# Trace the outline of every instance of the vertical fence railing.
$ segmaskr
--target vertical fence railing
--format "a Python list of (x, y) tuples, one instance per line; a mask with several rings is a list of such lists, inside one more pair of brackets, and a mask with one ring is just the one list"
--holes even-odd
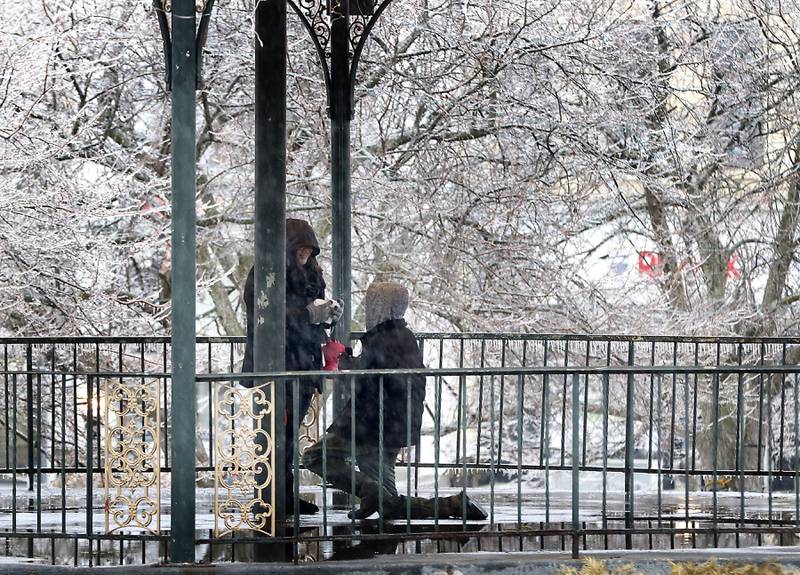
[[(431, 521), (390, 523), (366, 533), (360, 523), (324, 506), (335, 489), (315, 478), (298, 459), (297, 494), (323, 504), (318, 529), (313, 518), (299, 519), (303, 531), (285, 540), (297, 554), (326, 557), (355, 541), (393, 537), (415, 543), (408, 549), (424, 551), (429, 542), (442, 551), (509, 549), (558, 549), (571, 540), (571, 550), (675, 546), (783, 544), (800, 524), (797, 371), (785, 364), (788, 350), (800, 343), (796, 338), (773, 339), (655, 338), (421, 334), (430, 366), (422, 445), (404, 451), (402, 465), (397, 465), (397, 487), (409, 512), (412, 498), (438, 496)], [(0, 513), (8, 520), (0, 538), (8, 540), (7, 554), (44, 558), (54, 563), (101, 565), (166, 559), (168, 530), (149, 535), (126, 529), (109, 536), (104, 526), (108, 379), (140, 385), (145, 375), (161, 377), (161, 473), (167, 479), (172, 471), (171, 405), (167, 396), (170, 346), (163, 338), (58, 338), (51, 340), (3, 340), (0, 475), (14, 479), (0, 487)], [(217, 538), (212, 534), (210, 501), (214, 487), (202, 487), (215, 469), (214, 378), (236, 370), (244, 341), (236, 338), (198, 339), (197, 429), (198, 518), (197, 556), (230, 558), (233, 546), (244, 551), (248, 540)], [(477, 534), (471, 520), (450, 517), (443, 500), (466, 490), (490, 515)], [(326, 386), (358, 384), (356, 376), (329, 375)], [(335, 415), (322, 403), (322, 428)], [(361, 415), (354, 405), (350, 417)]]
[[(455, 458), (455, 436), (466, 446), (463, 427), (454, 430), (452, 452), (448, 452), (446, 425), (435, 416), (444, 412), (438, 391), (432, 400), (439, 405), (431, 417), (441, 436), (431, 439), (434, 451), (420, 461), (419, 466), (447, 475), (461, 471), (455, 482), (442, 485), (442, 475), (431, 476), (429, 493), (434, 499), (428, 524), (417, 524), (412, 534), (411, 523), (403, 523), (403, 532), (410, 533), (418, 540), (435, 541), (437, 548), (449, 538), (454, 539), (449, 509), (442, 504), (454, 486), (485, 502), (488, 510), (484, 531), (469, 538), (486, 550), (489, 538), (495, 538), (498, 548), (506, 538), (545, 537), (552, 543), (554, 538), (571, 537), (573, 556), (583, 549), (594, 548), (590, 537), (611, 537), (612, 547), (620, 545), (630, 549), (642, 548), (641, 534), (651, 547), (660, 540), (672, 548), (675, 538), (684, 534), (712, 538), (708, 541), (720, 543), (722, 537), (747, 533), (758, 537), (786, 532), (786, 521), (779, 525), (774, 515), (762, 522), (756, 509), (748, 509), (743, 519), (741, 514), (722, 512), (716, 486), (724, 485), (723, 476), (737, 470), (726, 468), (718, 462), (714, 451), (708, 451), (708, 459), (694, 469), (689, 469), (689, 411), (692, 403), (689, 391), (690, 376), (696, 374), (711, 385), (708, 417), (704, 424), (712, 446), (718, 445), (720, 418), (713, 405), (719, 402), (720, 381), (724, 375), (737, 377), (740, 372), (756, 379), (762, 374), (791, 373), (794, 368), (723, 367), (637, 366), (620, 365), (608, 367), (496, 368), (475, 369), (446, 368), (427, 372), (434, 392), (448, 380), (474, 382), (476, 389), (479, 375), (486, 377), (489, 397), (496, 397), (500, 378), (516, 378), (519, 384), (505, 389), (521, 389), (524, 382), (539, 380), (544, 384), (544, 375), (562, 377), (565, 373), (571, 383), (567, 400), (568, 440), (562, 444), (559, 436), (553, 437), (555, 448), (568, 446), (564, 466), (559, 459), (550, 464), (529, 459), (508, 462), (498, 458), (499, 433), (506, 431), (498, 426), (497, 399), (488, 405), (487, 434), (488, 457), (482, 462), (466, 464), (469, 453), (462, 452)], [(530, 529), (530, 510), (523, 510), (523, 493), (519, 474), (516, 478), (513, 521), (515, 528), (509, 531), (506, 489), (499, 487), (498, 478), (510, 469), (552, 476), (553, 483), (544, 488), (544, 499), (550, 498), (551, 509), (541, 511), (546, 515), (560, 513), (559, 500), (563, 500), (562, 473), (568, 472), (566, 511), (571, 512), (569, 524), (544, 522), (538, 529)], [(603, 453), (595, 452), (592, 457), (603, 456), (603, 465), (598, 467), (598, 459), (582, 461), (582, 442), (589, 429), (581, 429), (584, 411), (591, 407), (581, 402), (581, 381), (587, 375), (591, 381), (589, 398), (606, 396), (605, 388), (612, 387), (622, 392), (619, 409), (610, 401), (601, 401), (604, 427), (612, 416), (620, 419), (615, 425), (622, 440), (602, 441)], [(615, 475), (621, 477), (620, 501), (612, 488), (607, 491), (608, 506), (601, 515), (585, 515), (581, 503), (581, 483), (600, 471), (604, 485)], [(664, 488), (666, 478), (679, 479), (685, 478), (684, 493), (697, 493), (696, 487), (689, 489), (689, 480), (704, 477), (712, 493), (708, 507), (690, 510), (687, 503), (675, 506), (674, 487)], [(652, 433), (648, 426), (631, 426), (630, 421), (643, 409), (649, 414), (649, 375), (654, 375), (655, 407)], [(295, 546), (313, 540), (358, 541), (368, 535), (354, 531), (347, 535), (331, 535), (325, 530), (308, 537), (301, 535), (291, 541)], [(467, 481), (467, 469), (488, 474), (486, 490), (474, 489)], [(645, 445), (636, 442), (651, 437), (654, 443), (651, 466), (636, 453), (646, 451)], [(647, 477), (656, 479), (652, 492), (632, 487), (630, 483)], [(674, 399), (671, 384), (665, 385), (676, 372), (684, 375), (681, 399), (676, 383)], [(747, 478), (769, 480), (769, 469), (746, 469)], [(678, 456), (674, 443), (683, 435), (681, 469), (675, 466)], [(676, 421), (680, 421), (679, 412), (684, 414), (682, 429), (671, 430), (673, 402)], [(608, 446), (624, 456), (621, 462), (609, 463)], [(360, 412), (357, 405), (351, 403), (349, 415), (354, 428)], [(344, 376), (350, 383), (367, 374), (351, 372)], [(463, 515), (457, 517), (462, 534), (469, 523)], [(353, 466), (350, 490), (356, 491), (355, 470)], [(389, 535), (384, 526), (378, 526), (376, 535)], [(547, 394), (556, 397), (563, 387), (558, 386)], [(454, 404), (453, 419), (458, 422), (458, 404)], [(515, 408), (518, 415), (523, 404), (521, 395)], [(411, 494), (410, 484), (397, 490)], [(383, 513), (385, 502), (379, 501), (377, 512)], [(770, 489), (765, 487), (766, 497), (771, 498)], [(382, 435), (378, 434), (378, 446), (382, 445)], [(395, 375), (401, 372), (386, 372), (384, 376)], [(612, 543), (619, 534), (623, 541)], [(454, 400), (459, 401), (459, 392), (455, 391)], [(359, 445), (351, 444), (351, 450), (356, 451)], [(517, 448), (516, 453), (524, 454), (526, 450)], [(289, 377), (272, 373), (271, 377)], [(703, 504), (701, 496), (694, 504)], [(660, 504), (653, 508), (652, 500)]]
[(571, 456), (572, 474), (572, 491), (571, 495), (572, 517), (572, 557), (577, 559), (579, 555), (580, 535), (581, 530), (580, 519), (580, 461), (578, 456), (580, 444), (580, 415), (579, 402), (580, 382), (579, 384), (580, 375), (576, 373), (572, 375), (572, 452)]

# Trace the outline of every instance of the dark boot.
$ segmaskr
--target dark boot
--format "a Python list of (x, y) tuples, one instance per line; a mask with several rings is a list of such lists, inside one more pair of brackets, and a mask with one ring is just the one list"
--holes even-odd
[(380, 507), (379, 498), (382, 490), (383, 502), (384, 519), (388, 515), (394, 514), (394, 510), (399, 504), (398, 497), (391, 494), (385, 489), (379, 490), (377, 484), (373, 483), (367, 483), (362, 486), (359, 495), (360, 501), (358, 509), (349, 511), (348, 516), (351, 519), (365, 519), (379, 511)]
[(411, 498), (410, 517), (408, 514), (408, 506), (407, 504), (409, 500), (406, 496), (400, 495), (388, 506), (384, 502), (384, 512), (381, 519), (389, 520), (425, 519), (434, 517), (435, 513), (433, 499)]
[[(428, 519), (438, 517), (443, 519), (450, 518), (462, 518), (462, 516), (468, 520), (485, 520), (488, 516), (484, 509), (477, 503), (469, 499), (464, 492), (449, 497), (429, 498), (410, 497), (410, 500), (404, 496), (398, 496), (390, 505), (384, 504), (384, 510), (383, 519), (404, 520), (408, 518), (408, 511), (410, 506), (410, 519)], [(463, 512), (466, 506), (466, 513)]]
[[(294, 477), (291, 471), (287, 471), (285, 478), (285, 487), (286, 491), (285, 500), (285, 507), (287, 516), (294, 514)], [(298, 513), (301, 515), (312, 515), (319, 512), (319, 507), (314, 503), (306, 501), (301, 497), (299, 500), (299, 508)]]
[(484, 509), (476, 502), (472, 500), (463, 492), (459, 494), (443, 498), (440, 503), (440, 508), (442, 511), (442, 515), (454, 518), (464, 518), (468, 520), (483, 520), (487, 519), (488, 515)]

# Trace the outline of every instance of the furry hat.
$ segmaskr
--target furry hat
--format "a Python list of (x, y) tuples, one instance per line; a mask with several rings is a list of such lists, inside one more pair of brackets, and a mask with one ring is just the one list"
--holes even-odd
[(366, 327), (368, 331), (387, 320), (402, 319), (409, 305), (409, 291), (400, 284), (387, 282), (379, 282), (370, 284), (367, 290), (365, 299), (366, 321)]

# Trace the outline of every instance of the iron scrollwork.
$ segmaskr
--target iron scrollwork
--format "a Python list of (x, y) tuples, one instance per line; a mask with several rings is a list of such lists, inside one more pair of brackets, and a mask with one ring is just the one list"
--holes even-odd
[(351, 17), (351, 21), (349, 25), (350, 54), (351, 59), (363, 36), (368, 21), (366, 16), (359, 15)]
[(326, 2), (319, 0), (297, 0), (297, 5), (290, 1), (290, 3), (301, 18), (311, 34), (315, 42), (319, 44), (320, 49), (325, 53), (328, 47), (330, 39), (330, 25), (325, 16), (326, 8)]
[(160, 438), (160, 379), (142, 379), (139, 383), (106, 380), (104, 387), (105, 411), (105, 532), (110, 533), (123, 528), (139, 528), (156, 534), (160, 533), (160, 465), (161, 461)]
[[(330, 48), (332, 28), (330, 20), (341, 17), (341, 0), (286, 0), (299, 17), (310, 36), (322, 67), (329, 107), (331, 103), (331, 88), (332, 84), (330, 61), (331, 57)], [(350, 84), (350, 96), (351, 100), (358, 64), (366, 41), (377, 20), (393, 0), (350, 0), (351, 13), (347, 28), (349, 45), (349, 67), (348, 76)]]
[(350, 78), (351, 98), (352, 96), (352, 91), (355, 85), (356, 74), (361, 55), (367, 39), (376, 23), (393, 0), (382, 0), (374, 9), (374, 11), (368, 16), (357, 17), (356, 22), (363, 22), (360, 24), (353, 23), (350, 27), (350, 35), (352, 51), (351, 57)]
[(300, 425), (298, 436), (298, 450), (301, 455), (320, 438), (320, 419), (321, 413), (320, 411), (323, 407), (322, 397), (319, 393), (315, 393), (310, 404), (309, 408)]
[(274, 434), (275, 423), (274, 410), (274, 381), (249, 388), (240, 387), (236, 382), (222, 382), (216, 387), (214, 410), (216, 426), (215, 444), (216, 458), (214, 475), (215, 495), (215, 536), (220, 537), (237, 531), (246, 530), (256, 531), (271, 536), (275, 534)]

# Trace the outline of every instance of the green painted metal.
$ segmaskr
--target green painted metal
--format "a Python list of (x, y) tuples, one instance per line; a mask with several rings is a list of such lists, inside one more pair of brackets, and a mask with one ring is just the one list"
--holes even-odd
[(572, 542), (572, 557), (577, 559), (579, 555), (580, 525), (579, 505), (580, 497), (580, 461), (579, 457), (580, 449), (580, 374), (572, 374), (572, 451), (571, 456), (572, 478), (572, 493), (571, 497), (572, 517), (572, 527), (573, 531)]
[(344, 314), (337, 324), (335, 334), (338, 339), (345, 342), (349, 341), (352, 319), (351, 280), (351, 252), (352, 248), (351, 231), (352, 220), (351, 209), (350, 144), (350, 119), (339, 118), (332, 121), (332, 255), (333, 267), (332, 272), (334, 297), (343, 299), (345, 303)]
[(90, 374), (87, 378), (86, 424), (86, 501), (87, 501), (85, 518), (86, 534), (90, 541), (89, 551), (89, 563), (91, 567), (93, 556), (91, 550), (91, 543), (93, 535), (93, 504), (93, 494), (94, 480), (93, 476), (94, 468), (93, 438), (94, 432), (94, 424), (92, 411), (93, 397), (93, 378)]
[[(352, 114), (352, 93), (350, 83), (349, 0), (342, 0), (339, 4), (340, 11), (331, 13), (330, 68), (331, 78), (330, 91), (332, 207), (332, 271), (334, 296), (345, 301), (344, 312), (335, 329), (335, 338), (348, 343), (350, 336), (352, 312), (351, 287), (351, 178), (350, 125)], [(345, 389), (333, 389), (333, 408), (335, 413), (343, 409), (347, 400)]]
[(197, 66), (195, 32), (195, 0), (174, 0), (172, 6), (172, 269), (172, 468), (170, 558), (173, 563), (194, 562), (195, 516), (195, 481), (196, 469), (195, 454), (196, 382), (195, 334), (196, 289), (195, 232), (196, 220), (195, 207), (196, 171), (195, 142), (196, 138), (195, 95)]
[[(422, 332), (415, 332), (419, 340), (474, 340), (478, 343), (494, 339), (512, 341), (548, 342), (571, 341), (600, 343), (617, 342), (654, 342), (671, 344), (675, 342), (696, 345), (707, 343), (727, 345), (733, 344), (800, 345), (800, 337), (794, 336), (770, 337), (691, 336), (655, 335), (648, 336), (624, 334), (590, 334), (528, 333), (483, 332)], [(58, 337), (8, 337), (0, 339), (5, 344), (29, 344), (33, 345), (76, 344), (82, 345), (92, 343), (115, 344), (127, 343), (162, 344), (167, 342), (162, 336), (147, 336), (143, 337), (129, 336), (60, 336)], [(229, 342), (244, 343), (244, 336), (198, 336), (197, 343), (222, 343)], [(362, 336), (365, 332), (353, 331), (352, 335), (357, 338)]]
[[(258, 3), (255, 16), (255, 258), (254, 284), (255, 302), (254, 327), (254, 371), (282, 371), (285, 367), (285, 328), (286, 240), (285, 236), (286, 192), (286, 57), (287, 53), (286, 4), (283, 0), (271, 0)], [(275, 389), (275, 427), (273, 434), (275, 460), (275, 496), (276, 536), (284, 534), (286, 484), (283, 469), (285, 458), (285, 385), (281, 382)], [(256, 553), (259, 561), (285, 559), (282, 546), (258, 546)]]
[[(29, 372), (26, 377), (27, 381), (26, 391), (28, 400), (26, 424), (27, 426), (27, 438), (33, 438), (33, 424), (34, 420), (33, 411), (33, 377), (32, 348), (28, 346), (26, 352), (26, 365)], [(32, 441), (28, 441), (27, 451), (28, 465), (28, 491), (32, 492), (34, 488), (34, 477), (33, 473), (34, 467), (34, 446)]]
[[(438, 456), (432, 453), (424, 457), (407, 459), (404, 464), (409, 478), (421, 470), (425, 473), (444, 469), (461, 472), (461, 486), (466, 487), (468, 469), (484, 473), (509, 473), (516, 468), (518, 501), (516, 522), (512, 521), (510, 490), (490, 488), (497, 497), (485, 501), (489, 510), (493, 507), (496, 527), (466, 534), (463, 526), (469, 522), (444, 524), (440, 521), (447, 529), (437, 531), (422, 524), (400, 526), (392, 537), (409, 545), (413, 542), (457, 540), (468, 537), (480, 546), (484, 540), (496, 542), (501, 535), (505, 543), (520, 538), (525, 540), (522, 550), (530, 549), (540, 542), (548, 546), (562, 542), (564, 551), (570, 550), (563, 543), (571, 538), (574, 552), (582, 552), (578, 542), (582, 539), (588, 550), (602, 547), (605, 535), (611, 547), (617, 546), (624, 535), (632, 535), (634, 549), (658, 549), (670, 538), (692, 547), (704, 546), (716, 535), (720, 544), (740, 538), (743, 545), (759, 536), (766, 543), (780, 536), (784, 542), (791, 542), (791, 532), (797, 528), (797, 518), (793, 515), (777, 515), (800, 508), (800, 481), (784, 494), (778, 494), (774, 489), (764, 488), (764, 501), (755, 506), (737, 510), (736, 492), (720, 493), (693, 494), (701, 477), (707, 480), (735, 476), (744, 479), (739, 485), (754, 484), (780, 477), (798, 480), (800, 471), (777, 465), (770, 471), (768, 463), (763, 463), (760, 471), (755, 460), (745, 467), (741, 454), (746, 446), (742, 422), (735, 436), (737, 445), (731, 447), (740, 455), (734, 468), (720, 465), (721, 460), (697, 458), (697, 466), (682, 465), (677, 456), (673, 459), (656, 455), (634, 468), (628, 461), (624, 465), (616, 459), (623, 454), (614, 449), (613, 460), (609, 459), (608, 442), (595, 443), (598, 458), (580, 463), (580, 450), (584, 432), (579, 419), (585, 415), (586, 402), (580, 402), (580, 378), (589, 374), (591, 393), (588, 397), (602, 399), (603, 433), (598, 428), (597, 440), (610, 436), (612, 446), (628, 422), (616, 421), (612, 430), (609, 424), (609, 414), (618, 414), (623, 401), (643, 407), (635, 418), (637, 434), (642, 438), (652, 438), (655, 453), (666, 443), (658, 439), (682, 436), (687, 456), (691, 444), (705, 435), (713, 445), (721, 441), (722, 432), (719, 402), (724, 400), (720, 379), (728, 384), (731, 391), (737, 375), (742, 374), (740, 381), (754, 383), (757, 390), (758, 374), (764, 374), (766, 382), (780, 381), (782, 373), (793, 379), (792, 383), (796, 388), (798, 365), (786, 365), (784, 354), (768, 356), (779, 360), (776, 364), (761, 359), (760, 346), (756, 346), (745, 357), (739, 345), (737, 355), (715, 344), (699, 353), (689, 347), (683, 349), (676, 362), (674, 347), (670, 357), (666, 345), (660, 355), (653, 355), (651, 346), (639, 346), (639, 350), (648, 347), (651, 353), (634, 352), (625, 336), (621, 336), (617, 344), (602, 345), (605, 336), (584, 336), (586, 342), (600, 342), (591, 349), (592, 362), (580, 360), (574, 343), (570, 347), (571, 365), (565, 366), (561, 360), (566, 349), (548, 345), (548, 367), (543, 365), (542, 345), (526, 355), (526, 347), (522, 344), (522, 359), (519, 367), (486, 367), (487, 363), (499, 362), (497, 356), (489, 355), (479, 362), (477, 355), (470, 357), (465, 353), (457, 362), (458, 368), (432, 368), (383, 372), (356, 370), (341, 373), (319, 372), (261, 372), (262, 377), (286, 381), (296, 387), (298, 378), (334, 378), (328, 385), (354, 386), (357, 378), (368, 373), (373, 376), (409, 376), (414, 373), (426, 375), (435, 389), (429, 389), (429, 400), (435, 413), (441, 410), (443, 385), (453, 387), (458, 377), (457, 393), (461, 411), (461, 426), (453, 431), (462, 434), (461, 452), (455, 458), (444, 451)], [(97, 398), (104, 396), (103, 382), (111, 378), (139, 382), (143, 378), (168, 378), (168, 366), (158, 362), (145, 361), (146, 356), (158, 352), (168, 353), (170, 339), (162, 338), (159, 345), (152, 345), (152, 338), (126, 338), (108, 338), (106, 344), (97, 338), (74, 338), (68, 346), (60, 347), (67, 339), (57, 337), (58, 345), (41, 340), (35, 345), (12, 338), (0, 340), (5, 355), (0, 375), (5, 381), (7, 403), (0, 402), (1, 421), (9, 421), (12, 427), (3, 434), (5, 441), (0, 440), (0, 452), (8, 455), (1, 458), (0, 473), (17, 478), (10, 485), (11, 498), (7, 510), (0, 514), (11, 528), (3, 534), (24, 554), (26, 542), (30, 556), (49, 559), (52, 548), (78, 563), (127, 564), (139, 561), (137, 547), (141, 547), (141, 563), (167, 560), (163, 555), (169, 535), (153, 535), (134, 532), (107, 534), (91, 526), (103, 515), (102, 507), (85, 507), (85, 521), (78, 521), (76, 529), (67, 529), (65, 517), (70, 511), (67, 500), (51, 497), (51, 513), (39, 505), (45, 500), (44, 487), (41, 496), (25, 493), (28, 472), (27, 447), (12, 440), (19, 432), (21, 440), (27, 438), (25, 416), (29, 408), (25, 402), (33, 404), (34, 441), (53, 427), (53, 421), (60, 422), (62, 431), (55, 439), (55, 445), (46, 444), (46, 451), (40, 454), (35, 447), (33, 468), (35, 489), (59, 478), (80, 481), (84, 486), (84, 501), (97, 500), (99, 483), (94, 482), (102, 473), (102, 438), (106, 437), (107, 425)], [(685, 502), (677, 509), (665, 499), (638, 488), (628, 496), (635, 498), (634, 530), (622, 529), (618, 506), (598, 491), (601, 506), (599, 519), (592, 510), (588, 518), (573, 513), (581, 510), (577, 481), (602, 474), (604, 480), (635, 471), (638, 477), (651, 480), (666, 476), (684, 476), (684, 489), (670, 490), (675, 497), (683, 491)], [(548, 384), (548, 405), (561, 401), (561, 379), (565, 374), (572, 379), (571, 394), (566, 397), (573, 407), (572, 418), (567, 421), (573, 428), (571, 448), (573, 458), (564, 464), (551, 464), (551, 456), (540, 460), (538, 454), (550, 443), (544, 440), (540, 449), (523, 449), (522, 436), (532, 443), (540, 439), (541, 419), (558, 422), (548, 417), (541, 418), (528, 402), (547, 374), (549, 381), (559, 381), (557, 386)], [(552, 473), (568, 474), (571, 470), (573, 482), (572, 518), (547, 526), (531, 523), (529, 501), (523, 501), (525, 475)], [(223, 558), (239, 560), (243, 557), (238, 550), (252, 544), (265, 549), (273, 560), (281, 554), (287, 558), (292, 558), (292, 548), (303, 550), (305, 545), (323, 544), (338, 547), (341, 543), (366, 542), (380, 534), (361, 531), (334, 532), (324, 527), (325, 513), (320, 530), (287, 529), (282, 539), (276, 540), (244, 534), (237, 540), (236, 552)], [(518, 427), (525, 435), (517, 437), (517, 461), (509, 462), (498, 457), (499, 450), (492, 447), (497, 440), (497, 415), (503, 403), (491, 378), (497, 378), (497, 383), (510, 377), (517, 377), (517, 392), (506, 396), (507, 417), (512, 411), (509, 401), (516, 400), (517, 421), (525, 420), (525, 425)], [(746, 394), (744, 388), (728, 394), (730, 401), (738, 401), (736, 419), (753, 422), (758, 420), (758, 405), (769, 403), (770, 392), (765, 384), (763, 402), (757, 394)], [(484, 393), (483, 402), (487, 419), (472, 419), (479, 405), (464, 403), (466, 381), (478, 392), (480, 378), (488, 378), (486, 388), (493, 401), (490, 406)], [(211, 373), (198, 374), (195, 379), (205, 386), (214, 381), (238, 381), (242, 374), (229, 372), (234, 364), (232, 360), (216, 362)], [(672, 408), (673, 399), (661, 394), (662, 389), (669, 394), (672, 386), (666, 379), (676, 373), (682, 377), (683, 397), (675, 400), (676, 409), (683, 412), (675, 420), (663, 410)], [(241, 345), (242, 340), (237, 338), (199, 338), (210, 349), (212, 340), (217, 347), (212, 357), (231, 357), (235, 345)], [(467, 432), (474, 424), (463, 426), (468, 421), (482, 421), (486, 436), (484, 443), (485, 456), (473, 458), (479, 444), (473, 439), (467, 440)], [(199, 546), (212, 545), (221, 549), (230, 548), (230, 539), (214, 537), (198, 530), (194, 543)], [(787, 413), (794, 417), (795, 427), (800, 409), (797, 395), (786, 389)], [(119, 361), (124, 353), (133, 363), (135, 353), (138, 372), (100, 371), (102, 365), (120, 371), (126, 367)], [(555, 522), (555, 513), (564, 512), (563, 501), (551, 496), (545, 503), (553, 506), (545, 511)], [(87, 374), (84, 366), (79, 366), (76, 359), (79, 353), (89, 358), (94, 349), (94, 369)], [(47, 399), (64, 387), (64, 380), (67, 384), (68, 394), (60, 396), (60, 404), (47, 405)], [(488, 342), (488, 350), (499, 353), (506, 337)], [(635, 403), (625, 398), (609, 405), (625, 389), (634, 391)], [(448, 356), (436, 345), (443, 342), (427, 341), (428, 349), (443, 358)], [(700, 397), (703, 402), (697, 410), (699, 415), (691, 415), (692, 394)], [(69, 352), (73, 362), (72, 367), (52, 359), (58, 351), (64, 359)], [(64, 460), (63, 455), (71, 445), (80, 445), (80, 451)], [(214, 422), (197, 421), (199, 431), (211, 431)], [(699, 375), (701, 388), (692, 390), (691, 374)], [(774, 505), (771, 525), (761, 511)], [(171, 460), (162, 463), (162, 474), (171, 472)], [(415, 486), (405, 485), (405, 494), (420, 493)], [(60, 509), (62, 518), (60, 529), (52, 516)], [(656, 404), (650, 417), (645, 406), (652, 399)], [(29, 374), (32, 378), (33, 392), (25, 393)], [(63, 385), (53, 387), (54, 378), (60, 378)], [(354, 406), (349, 412), (352, 421), (357, 415)], [(796, 456), (799, 445), (796, 438), (792, 444)], [(213, 464), (197, 469), (212, 472)], [(117, 558), (110, 551), (117, 547), (121, 550)], [(463, 340), (455, 339), (455, 349), (460, 348)], [(634, 387), (625, 387), (635, 374)], [(705, 427), (693, 427), (697, 418)], [(652, 388), (646, 383), (652, 375), (654, 383)], [(170, 436), (164, 449), (172, 449)], [(61, 458), (52, 455), (54, 449), (62, 453)], [(704, 415), (701, 408), (707, 403), (709, 407)], [(91, 552), (87, 552), (87, 541), (91, 541)], [(628, 348), (627, 361), (621, 355)], [(475, 363), (481, 363), (484, 367), (469, 367)], [(28, 365), (34, 366), (37, 371), (27, 370)], [(524, 394), (526, 384), (533, 387)], [(550, 407), (545, 407), (545, 413), (551, 413)], [(294, 433), (297, 427), (293, 425), (289, 428)], [(323, 413), (323, 429), (327, 422)], [(506, 391), (511, 391), (511, 386), (506, 384)], [(410, 402), (410, 395), (406, 395), (406, 403)], [(444, 427), (439, 420), (439, 432)], [(350, 436), (351, 446), (356, 437)], [(86, 349), (75, 348), (86, 344)], [(507, 446), (506, 456), (512, 449)], [(779, 445), (776, 438), (772, 445)], [(569, 440), (564, 447), (571, 447)], [(795, 501), (789, 500), (790, 492)], [(716, 507), (709, 507), (716, 500)], [(663, 511), (658, 504), (665, 504)], [(500, 515), (496, 510), (504, 508)], [(716, 522), (708, 520), (716, 516)], [(298, 401), (290, 396), (289, 401)], [(431, 438), (435, 448), (437, 442)]]
[[(635, 484), (634, 473), (634, 451), (635, 447), (634, 424), (634, 395), (635, 373), (628, 373), (626, 380), (626, 401), (625, 456), (624, 462), (625, 476), (625, 529), (630, 530), (634, 529), (635, 503), (634, 488)], [(633, 342), (628, 342), (628, 366), (635, 366), (635, 350)], [(632, 536), (630, 532), (625, 533), (626, 549), (632, 549)]]

